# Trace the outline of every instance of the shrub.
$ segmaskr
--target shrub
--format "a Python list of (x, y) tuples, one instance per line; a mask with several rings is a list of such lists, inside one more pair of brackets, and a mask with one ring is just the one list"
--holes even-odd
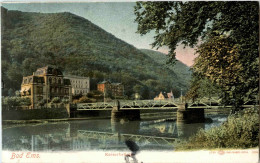
[(60, 101), (61, 101), (59, 97), (54, 97), (51, 102), (54, 103), (60, 103)]
[(68, 104), (69, 103), (69, 99), (64, 98), (61, 100), (63, 104)]
[(46, 103), (47, 105), (47, 100), (46, 99), (42, 99), (42, 100), (38, 102), (38, 106), (42, 106), (41, 107), (45, 105)]
[(206, 131), (202, 129), (198, 131), (195, 135), (189, 138), (188, 140), (181, 143), (176, 146), (176, 150), (187, 149), (196, 149), (227, 148), (249, 148), (258, 146), (259, 130), (259, 113), (258, 108), (249, 108), (251, 109), (246, 109), (228, 117), (227, 121), (220, 126), (212, 128)]
[(9, 97), (4, 97), (2, 98), (2, 102), (3, 106), (6, 106), (2, 108), (5, 110), (15, 110), (17, 107), (22, 106), (27, 106), (31, 105), (31, 101), (30, 98), (26, 97), (22, 97), (13, 96)]
[(92, 100), (85, 96), (81, 97), (78, 101), (80, 103), (88, 103), (92, 102)]
[(31, 99), (27, 97), (23, 98), (20, 98), (20, 105), (23, 106), (27, 106), (31, 105)]
[(96, 99), (103, 99), (104, 98), (103, 95), (105, 95), (101, 92), (97, 90), (93, 90), (87, 94), (88, 99), (89, 98)]

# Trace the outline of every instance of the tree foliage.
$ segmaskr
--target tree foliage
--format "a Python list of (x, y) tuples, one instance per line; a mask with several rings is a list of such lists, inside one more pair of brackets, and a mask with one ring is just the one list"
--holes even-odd
[[(258, 2), (222, 2), (219, 1), (215, 2), (137, 2), (135, 9), (136, 21), (138, 24), (138, 32), (142, 35), (154, 30), (156, 35), (153, 47), (169, 46), (171, 61), (175, 60), (175, 49), (180, 44), (192, 47), (197, 46), (199, 57), (195, 60), (194, 71), (206, 77), (219, 86), (224, 93), (225, 102), (229, 103), (230, 99), (235, 99), (237, 107), (258, 93), (259, 74), (258, 70), (259, 62), (258, 56), (259, 30), (258, 16), (259, 10), (259, 6)], [(193, 91), (199, 88), (193, 83), (194, 86)]]
[(31, 99), (26, 97), (25, 99), (25, 97), (9, 96), (7, 97), (2, 97), (3, 110), (14, 110), (18, 108), (16, 107), (27, 106), (31, 105)]
[(221, 91), (220, 87), (211, 80), (200, 74), (198, 74), (195, 70), (192, 75), (192, 78), (190, 88), (185, 96), (187, 98), (185, 99), (190, 99), (194, 102), (197, 98), (202, 98), (206, 97), (210, 99), (210, 98), (214, 97), (218, 97), (221, 95)]
[(61, 102), (61, 99), (58, 97), (54, 97), (51, 102), (52, 103), (53, 103), (57, 104)]

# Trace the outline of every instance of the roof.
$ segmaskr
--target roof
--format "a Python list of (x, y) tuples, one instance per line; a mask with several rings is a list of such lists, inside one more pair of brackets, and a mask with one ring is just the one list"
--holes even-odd
[(71, 79), (89, 79), (89, 77), (80, 76), (70, 75), (64, 75), (64, 78)]
[(22, 84), (37, 83), (44, 83), (44, 78), (40, 76), (41, 77), (32, 75), (30, 76), (23, 77), (23, 79)]
[(108, 84), (112, 83), (108, 81), (104, 81), (97, 83), (100, 84), (105, 84), (110, 83)]
[(109, 81), (104, 81), (97, 83), (100, 84), (109, 84), (107, 83), (114, 85), (121, 85), (123, 83), (112, 83)]
[(112, 83), (110, 84), (117, 85), (121, 85), (123, 83)]
[(63, 76), (63, 74), (60, 69), (55, 68), (50, 66), (44, 66), (46, 67), (39, 68), (36, 70), (35, 75), (45, 75), (49, 74), (50, 75)]

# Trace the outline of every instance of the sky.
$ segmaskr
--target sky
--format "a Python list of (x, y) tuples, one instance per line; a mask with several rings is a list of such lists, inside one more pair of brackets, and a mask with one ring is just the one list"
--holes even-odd
[[(136, 17), (134, 13), (134, 9), (135, 3), (133, 2), (91, 2), (87, 3), (3, 3), (2, 6), (10, 10), (17, 10), (25, 12), (55, 13), (60, 12), (70, 12), (85, 18), (89, 20), (93, 23), (97, 25), (118, 38), (140, 49), (152, 49), (151, 44), (154, 40), (154, 32), (149, 33), (143, 36), (137, 33), (136, 33), (138, 24), (134, 21)], [(176, 48), (176, 58), (185, 64), (191, 66), (195, 57), (194, 53), (194, 49), (188, 48), (183, 49), (183, 45)], [(166, 54), (168, 53), (168, 47), (164, 47), (157, 50)], [(152, 50), (156, 50), (155, 48)]]

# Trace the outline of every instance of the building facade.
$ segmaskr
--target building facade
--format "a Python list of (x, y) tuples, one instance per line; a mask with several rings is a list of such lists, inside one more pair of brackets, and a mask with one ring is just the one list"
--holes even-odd
[(113, 96), (124, 96), (124, 88), (123, 84), (119, 83), (112, 83), (108, 81), (105, 81), (98, 83), (97, 86), (98, 91), (103, 92), (103, 93), (106, 92), (110, 91), (111, 92)]
[(40, 68), (39, 68), (30, 76), (23, 77), (22, 85), (21, 86), (21, 96), (24, 97), (29, 97), (31, 100), (31, 104), (30, 108), (33, 109), (40, 107), (41, 103), (45, 105), (42, 106), (49, 107), (46, 105), (51, 102), (54, 97), (58, 97), (61, 100), (65, 99), (69, 101), (70, 103), (72, 100), (72, 93), (71, 84), (69, 79), (64, 79), (62, 72), (58, 69), (48, 66)]
[(164, 100), (165, 98), (165, 97), (161, 91), (160, 94), (153, 99), (156, 100)]
[(72, 76), (67, 75), (63, 78), (68, 79), (69, 79), (71, 83), (72, 91), (72, 95), (76, 95), (80, 94), (85, 95), (88, 93), (89, 93), (90, 89), (90, 81), (89, 77)]
[(160, 92), (160, 94), (153, 99), (156, 100), (174, 100), (174, 96), (172, 91), (166, 94), (164, 91), (164, 93)]

